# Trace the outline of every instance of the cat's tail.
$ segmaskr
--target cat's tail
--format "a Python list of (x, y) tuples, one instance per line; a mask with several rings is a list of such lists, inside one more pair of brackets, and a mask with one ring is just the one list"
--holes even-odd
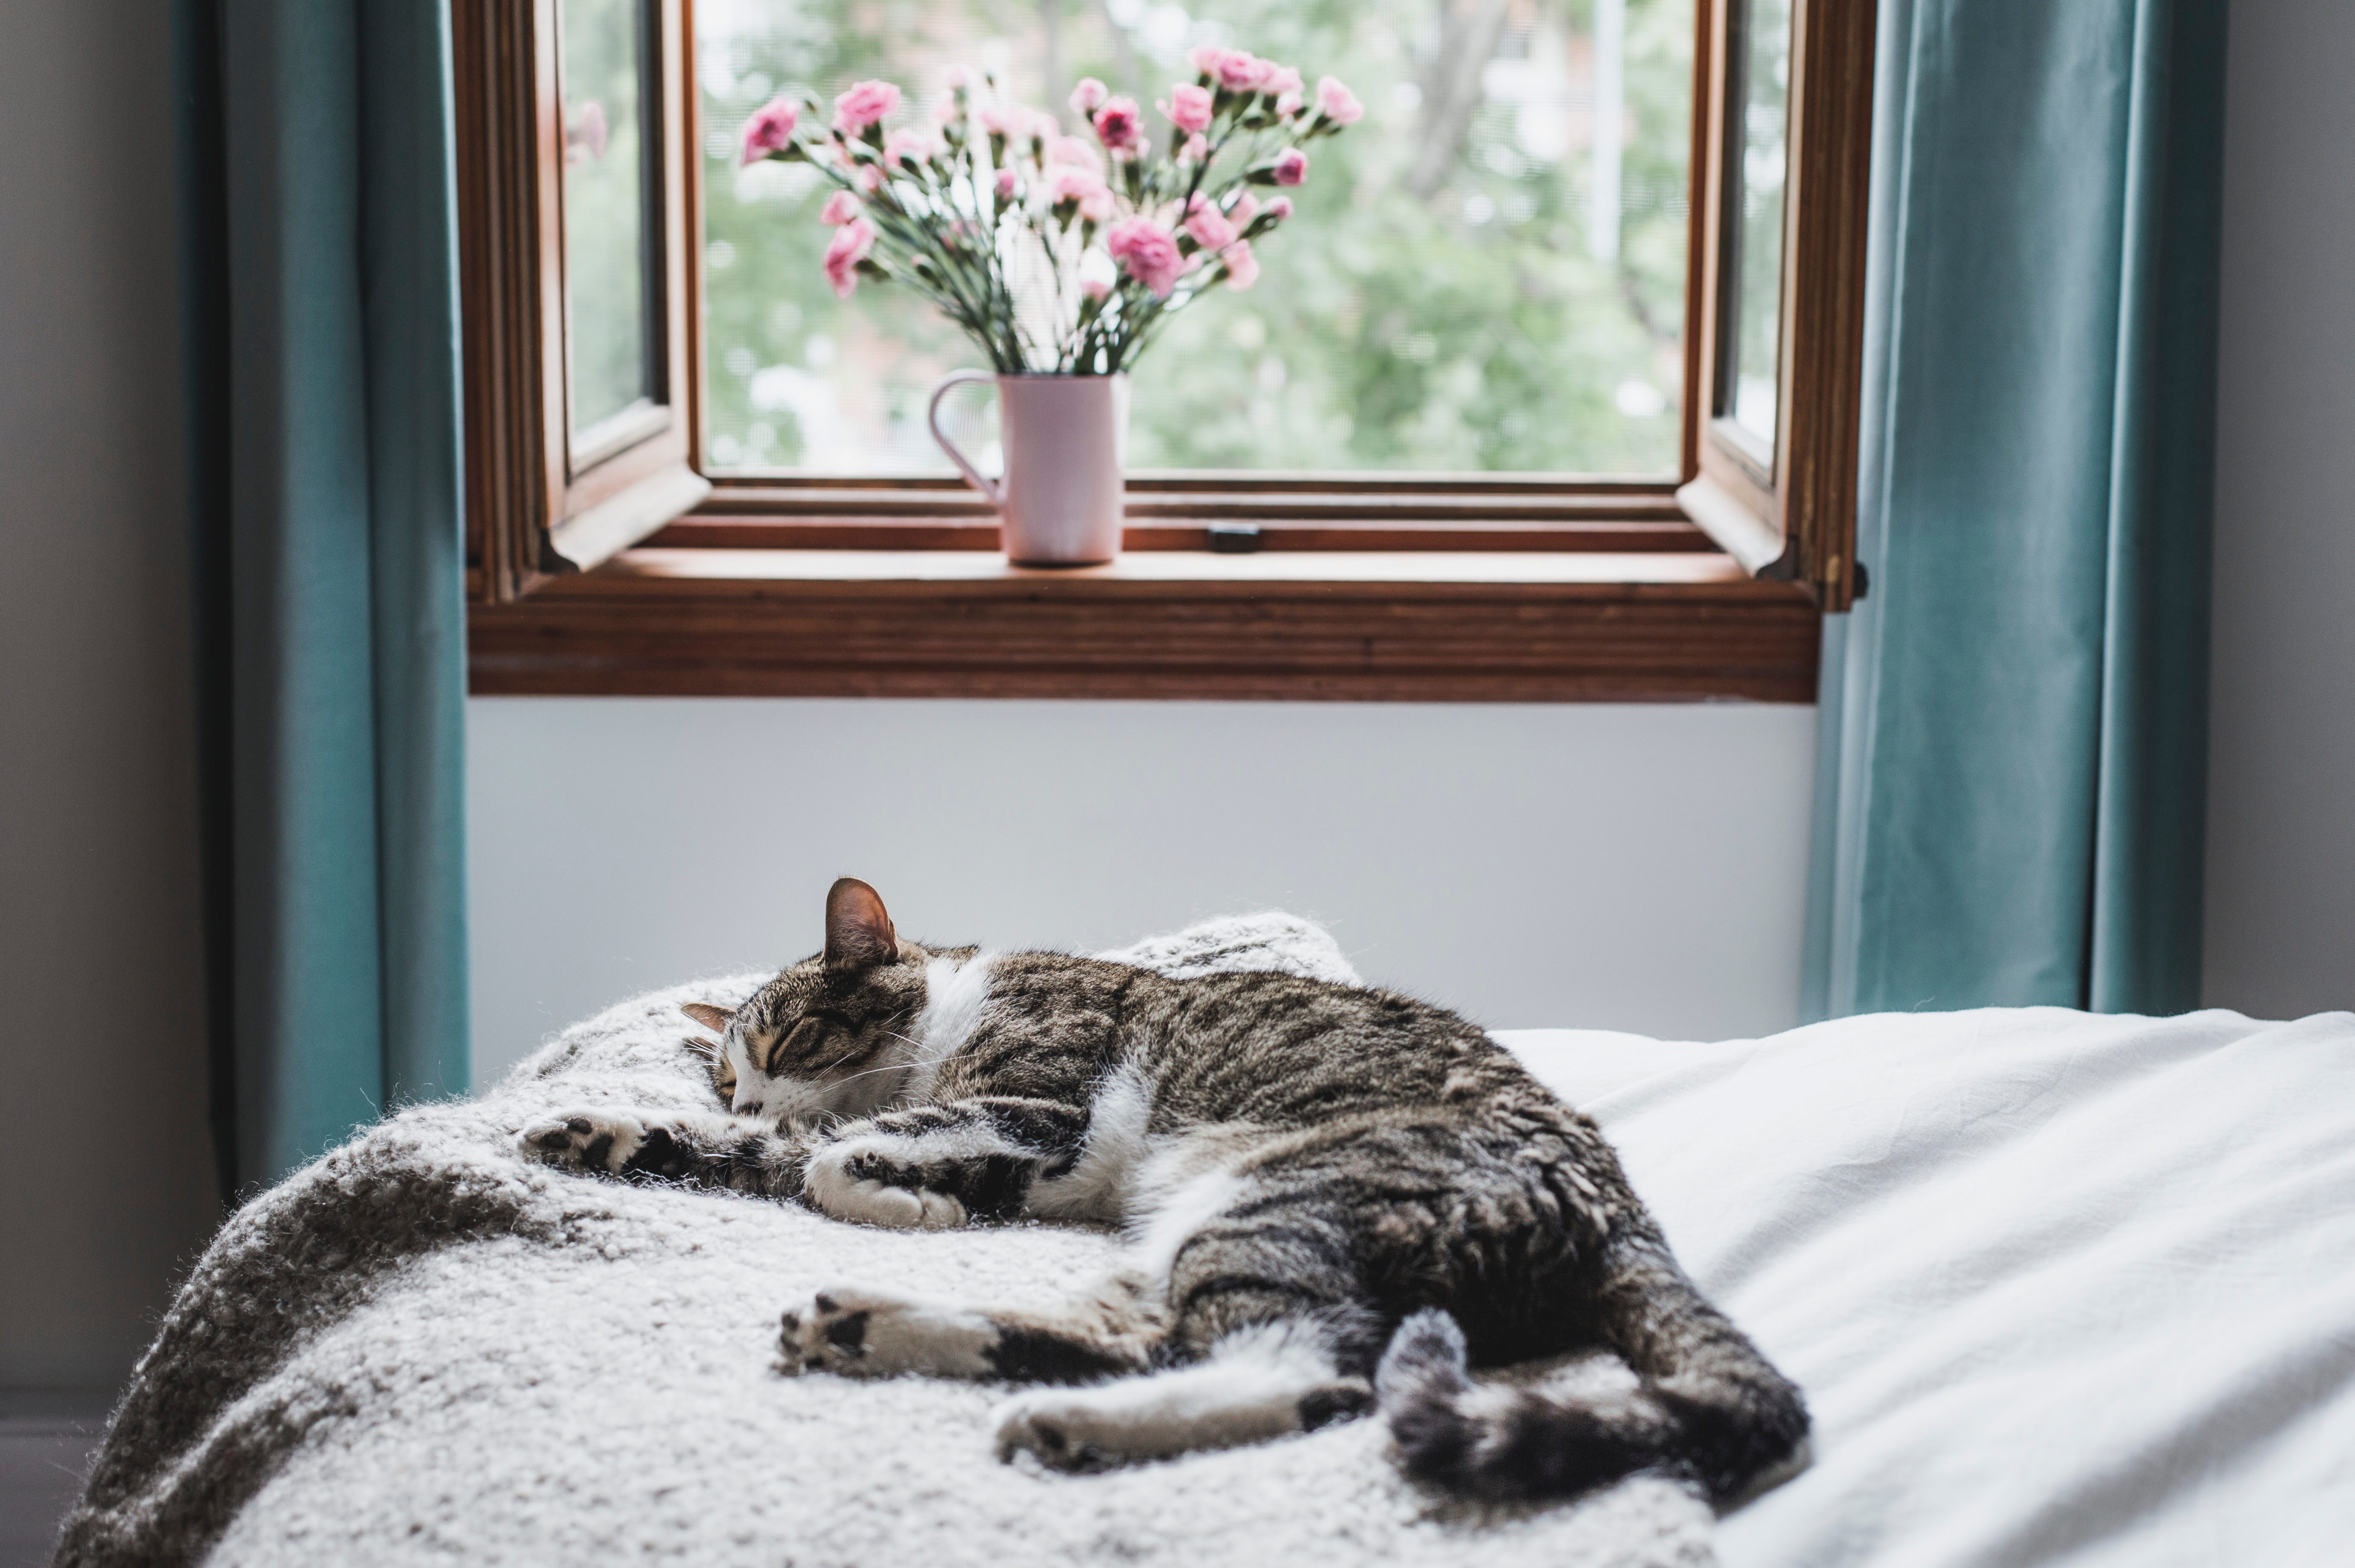
[(1392, 1339), (1376, 1374), (1377, 1397), (1410, 1474), (1458, 1492), (1495, 1501), (1572, 1496), (1642, 1470), (1695, 1482), (1713, 1501), (1725, 1501), (1796, 1457), (1809, 1424), (1802, 1398), (1725, 1320), (1709, 1312), (1732, 1343), (1719, 1342), (1706, 1365), (1657, 1378), (1617, 1371), (1619, 1387), (1556, 1382), (1528, 1386), (1476, 1382), (1468, 1376), (1465, 1339), (1453, 1317), (1432, 1308), (1408, 1317)]

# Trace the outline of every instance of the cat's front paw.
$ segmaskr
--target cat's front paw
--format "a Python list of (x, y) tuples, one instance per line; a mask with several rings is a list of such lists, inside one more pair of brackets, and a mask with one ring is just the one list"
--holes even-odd
[(849, 1150), (837, 1147), (825, 1150), (812, 1161), (805, 1181), (805, 1193), (815, 1206), (830, 1217), (887, 1228), (946, 1229), (964, 1225), (969, 1216), (963, 1202), (950, 1194), (890, 1180), (894, 1172), (869, 1152)]
[(683, 1151), (666, 1127), (649, 1125), (634, 1115), (605, 1109), (576, 1111), (534, 1123), (518, 1133), (518, 1144), (527, 1157), (561, 1168), (615, 1176), (666, 1176), (677, 1174)]
[(994, 1325), (983, 1315), (873, 1291), (837, 1286), (820, 1292), (782, 1315), (777, 1368), (789, 1376), (819, 1370), (849, 1376), (886, 1377), (909, 1371), (942, 1376), (987, 1377), (995, 1371), (989, 1353), (999, 1338)]

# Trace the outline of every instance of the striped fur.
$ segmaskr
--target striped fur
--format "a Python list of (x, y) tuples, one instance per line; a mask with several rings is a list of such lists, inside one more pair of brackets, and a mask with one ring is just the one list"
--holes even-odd
[[(829, 898), (826, 953), (788, 969), (732, 1015), (698, 1014), (720, 1030), (713, 1078), (733, 1114), (660, 1122), (586, 1112), (525, 1133), (541, 1157), (613, 1174), (693, 1181), (798, 1198), (845, 1221), (919, 1228), (1028, 1216), (1122, 1223), (1131, 1243), (1124, 1269), (1057, 1314), (1015, 1313), (841, 1286), (794, 1305), (782, 1320), (780, 1367), (856, 1375), (917, 1373), (1056, 1384), (1016, 1397), (999, 1413), (999, 1446), (1062, 1468), (1085, 1469), (1302, 1431), (1380, 1405), (1409, 1471), (1453, 1490), (1496, 1499), (1568, 1496), (1640, 1469), (1667, 1472), (1723, 1499), (1796, 1453), (1808, 1424), (1800, 1394), (1689, 1284), (1593, 1123), (1557, 1100), (1479, 1029), (1450, 1012), (1394, 993), (1265, 972), (1181, 978), (1068, 955), (929, 948), (899, 939), (872, 889), (845, 880)], [(1466, 1370), (1585, 1349), (1615, 1354), (1625, 1386), (1480, 1384)]]

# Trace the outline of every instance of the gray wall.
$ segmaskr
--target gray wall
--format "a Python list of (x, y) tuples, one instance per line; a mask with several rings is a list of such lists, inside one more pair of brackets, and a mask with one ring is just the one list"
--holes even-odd
[(8, 1151), (0, 1178), (0, 1385), (106, 1384), (119, 1379), (149, 1333), (176, 1267), (201, 1244), (216, 1214), (205, 1118), (176, 292), (165, 7), (112, 0), (0, 5), (0, 1087)]
[(2209, 1002), (2273, 1018), (2355, 1007), (2355, 6), (2345, 0), (2237, 0), (2230, 36), (2205, 990)]
[(499, 699), (469, 704), (476, 1076), (485, 1078), (565, 1022), (629, 992), (719, 969), (778, 965), (815, 948), (824, 889), (844, 872), (875, 882), (909, 935), (1011, 944), (1112, 945), (1209, 913), (1276, 905), (1326, 919), (1370, 977), (1441, 998), (1496, 1026), (1578, 1023), (1704, 1039), (1767, 1032), (1794, 1022), (1814, 722), (1808, 707), (957, 702)]

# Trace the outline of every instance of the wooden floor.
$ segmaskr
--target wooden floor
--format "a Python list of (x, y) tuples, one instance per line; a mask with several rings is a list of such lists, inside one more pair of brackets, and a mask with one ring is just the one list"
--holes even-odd
[(49, 1562), (57, 1522), (78, 1494), (82, 1477), (95, 1449), (108, 1407), (105, 1394), (0, 1390), (0, 1568), (36, 1568)]

